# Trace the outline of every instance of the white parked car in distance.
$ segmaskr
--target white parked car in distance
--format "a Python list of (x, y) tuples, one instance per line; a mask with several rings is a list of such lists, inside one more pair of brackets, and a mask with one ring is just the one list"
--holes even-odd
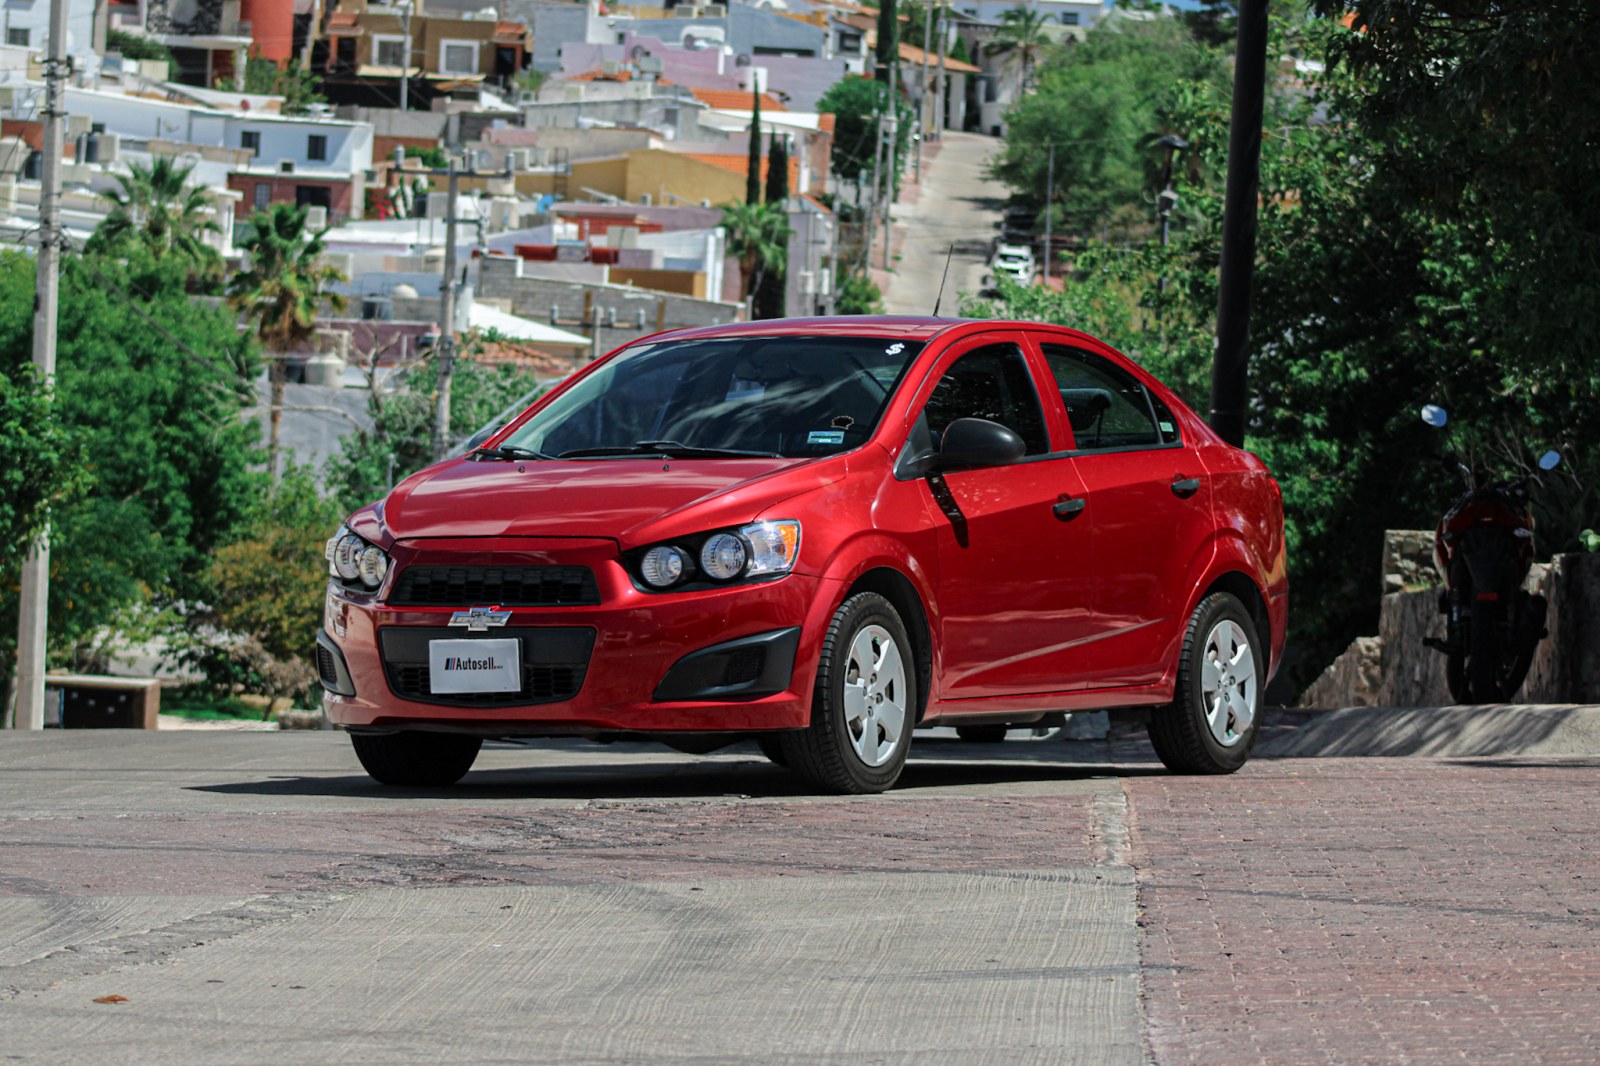
[(990, 265), (996, 276), (1003, 276), (1023, 285), (1031, 284), (1034, 280), (1037, 269), (1033, 253), (1029, 246), (1001, 243), (997, 245)]

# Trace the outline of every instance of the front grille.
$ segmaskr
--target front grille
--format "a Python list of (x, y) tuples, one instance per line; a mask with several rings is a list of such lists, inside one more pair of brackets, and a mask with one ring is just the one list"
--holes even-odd
[[(392, 691), (401, 698), (417, 702), (461, 707), (504, 707), (559, 702), (576, 697), (584, 681), (596, 632), (590, 627), (506, 627), (483, 634), (470, 634), (458, 628), (392, 626), (379, 629), (379, 641), (385, 672)], [(437, 639), (507, 639), (520, 640), (521, 686), (517, 692), (433, 694), (430, 690), (429, 641)]]
[(389, 599), (390, 606), (452, 606), (491, 605), (509, 607), (596, 605), (601, 601), (594, 573), (587, 567), (563, 566), (450, 567), (440, 566), (414, 566), (401, 571)]

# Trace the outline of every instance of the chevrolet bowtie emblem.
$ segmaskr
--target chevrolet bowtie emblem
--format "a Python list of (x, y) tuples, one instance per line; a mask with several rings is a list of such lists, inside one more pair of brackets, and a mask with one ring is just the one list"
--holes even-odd
[(470, 632), (485, 632), (492, 627), (504, 627), (513, 613), (508, 610), (500, 610), (494, 607), (475, 606), (470, 609), (454, 612), (449, 621), (450, 626), (463, 626)]

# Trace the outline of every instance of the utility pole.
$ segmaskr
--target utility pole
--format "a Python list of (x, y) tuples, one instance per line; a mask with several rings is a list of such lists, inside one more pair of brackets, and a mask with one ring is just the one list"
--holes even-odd
[(451, 155), (446, 169), (447, 189), (446, 243), (440, 301), (440, 323), (441, 335), (439, 339), (437, 401), (435, 427), (435, 458), (443, 459), (447, 453), (450, 442), (450, 420), (451, 388), (455, 357), (455, 323), (457, 215), (460, 177), (455, 158)]
[(883, 126), (886, 141), (884, 181), (884, 190), (882, 199), (884, 238), (882, 268), (886, 271), (891, 268), (892, 223), (892, 205), (895, 199), (894, 185), (897, 172), (896, 148), (898, 111), (896, 97), (896, 77), (899, 59), (897, 46), (889, 64), (886, 116)]
[(940, 44), (939, 61), (939, 73), (937, 81), (936, 120), (937, 137), (942, 140), (942, 133), (947, 121), (948, 74), (946, 61), (947, 43), (949, 35), (948, 6), (941, 0), (939, 7), (939, 40)]
[[(434, 452), (436, 460), (445, 458), (451, 445), (450, 424), (451, 387), (456, 355), (454, 329), (458, 280), (457, 275), (457, 249), (459, 182), (461, 178), (498, 178), (510, 180), (514, 175), (509, 151), (504, 169), (491, 171), (460, 167), (453, 153), (444, 168), (422, 168), (405, 172), (447, 178), (446, 243), (440, 298), (440, 335), (436, 348), (439, 371), (434, 433)], [(397, 168), (404, 162), (404, 149), (396, 149), (392, 158)]]
[(929, 122), (928, 116), (929, 52), (931, 41), (933, 7), (930, 2), (924, 6), (924, 36), (922, 48), (921, 78), (917, 100), (918, 111), (917, 130), (918, 136), (915, 160), (915, 172), (919, 184), (922, 177), (923, 141), (927, 139)]
[(1054, 145), (1051, 141), (1048, 146), (1047, 181), (1045, 208), (1044, 262), (1045, 266), (1044, 275), (1045, 287), (1049, 289), (1052, 272), (1053, 250), (1053, 197), (1054, 175)]
[(399, 109), (403, 114), (408, 110), (409, 88), (409, 70), (412, 60), (412, 35), (411, 22), (413, 7), (411, 0), (406, 0), (399, 7), (404, 39), (399, 98)]
[[(52, 384), (55, 371), (58, 310), (58, 274), (63, 235), (60, 214), (61, 171), (65, 136), (64, 88), (72, 66), (66, 55), (68, 0), (51, 0), (48, 47), (44, 76), (46, 81), (38, 256), (36, 262), (36, 293), (32, 356), (42, 384)], [(15, 710), (12, 723), (14, 729), (35, 730), (43, 729), (50, 557), (48, 528), (44, 530), (23, 565), (20, 588)]]
[(1256, 238), (1260, 151), (1262, 131), (1267, 35), (1267, 0), (1241, 0), (1238, 6), (1238, 25), (1218, 294), (1217, 332), (1210, 400), (1210, 425), (1227, 442), (1242, 447), (1245, 435), (1250, 305)]

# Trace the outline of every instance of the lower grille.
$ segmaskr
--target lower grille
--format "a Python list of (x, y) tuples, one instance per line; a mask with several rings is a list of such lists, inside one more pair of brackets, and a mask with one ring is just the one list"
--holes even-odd
[(316, 658), (319, 675), (322, 684), (331, 689), (336, 689), (339, 684), (339, 677), (332, 651), (319, 643), (316, 647)]
[[(584, 681), (596, 632), (590, 627), (507, 627), (481, 635), (466, 633), (459, 628), (390, 626), (379, 630), (379, 642), (386, 675), (394, 695), (412, 701), (447, 706), (478, 707), (504, 707), (560, 702), (576, 697)], [(429, 641), (473, 639), (519, 639), (522, 683), (517, 692), (435, 694), (430, 691)]]

